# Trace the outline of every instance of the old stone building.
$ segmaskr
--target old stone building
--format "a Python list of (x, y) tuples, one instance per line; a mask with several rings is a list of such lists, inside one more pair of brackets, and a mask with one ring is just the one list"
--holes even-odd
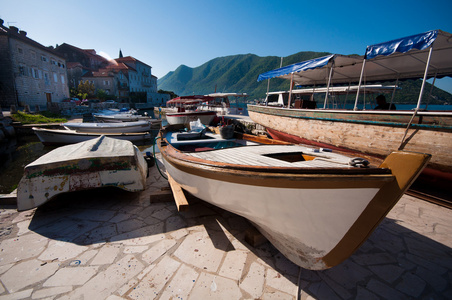
[(0, 103), (2, 107), (8, 107), (12, 105), (21, 106), (29, 105), (34, 108), (37, 105), (45, 107), (49, 102), (60, 102), (64, 99), (69, 97), (66, 63), (65, 59), (60, 55), (51, 47), (46, 47), (27, 37), (27, 33), (13, 26), (7, 27), (3, 26), (4, 21), (0, 19)]
[(100, 55), (98, 55), (94, 49), (82, 49), (66, 43), (63, 43), (55, 48), (55, 51), (65, 58), (68, 68), (68, 83), (70, 88), (76, 88), (78, 84), (84, 75), (90, 72), (94, 72), (109, 65), (109, 60)]

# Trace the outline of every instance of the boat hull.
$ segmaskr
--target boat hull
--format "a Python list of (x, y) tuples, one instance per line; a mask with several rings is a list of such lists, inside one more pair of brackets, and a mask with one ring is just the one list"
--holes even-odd
[(17, 193), (17, 209), (21, 211), (35, 208), (51, 200), (56, 196), (63, 193), (106, 187), (115, 187), (132, 192), (144, 190), (147, 173), (147, 164), (143, 156), (138, 149), (129, 142), (110, 139), (104, 136), (91, 141), (57, 148), (25, 167), (24, 175), (19, 183)]
[(35, 133), (38, 137), (41, 142), (45, 145), (64, 145), (77, 143), (82, 142), (96, 138), (102, 135), (117, 139), (130, 141), (135, 143), (138, 142), (143, 142), (150, 139), (151, 135), (147, 132), (135, 133), (122, 133), (124, 134), (116, 133), (117, 134), (109, 133), (96, 133), (86, 132), (82, 133), (71, 130), (55, 130), (39, 128), (34, 127), (33, 129)]
[[(265, 237), (289, 259), (303, 268), (318, 270), (333, 267), (349, 257), (368, 237), (407, 189), (428, 161), (429, 155), (392, 153), (383, 163), (381, 171), (390, 169), (391, 173), (383, 173), (368, 169), (320, 169), (274, 168), (266, 166), (256, 166), (234, 165), (224, 162), (214, 162), (200, 159), (198, 154), (187, 154), (160, 143), (159, 146), (167, 172), (184, 190), (205, 201), (246, 218), (258, 228)], [(414, 155), (420, 161), (412, 165), (410, 155)], [(205, 154), (215, 158), (215, 149)], [(391, 168), (396, 160), (399, 167)]]
[(77, 123), (73, 122), (63, 123), (62, 126), (69, 130), (75, 130), (79, 132), (104, 133), (131, 133), (146, 132), (150, 131), (151, 127), (151, 123), (146, 121), (135, 121), (133, 122), (129, 122), (107, 123)]
[(216, 113), (212, 111), (196, 111), (194, 112), (186, 112), (170, 113), (166, 113), (166, 118), (168, 123), (172, 125), (183, 124), (188, 124), (192, 121), (200, 120), (202, 124), (208, 125), (212, 122), (216, 115)]
[[(330, 147), (361, 153), (369, 154), (381, 158), (386, 156), (391, 152), (400, 148), (407, 151), (422, 152), (433, 154), (428, 168), (435, 171), (440, 181), (447, 181), (452, 182), (452, 157), (450, 153), (452, 146), (452, 113), (422, 113), (413, 119), (413, 123), (408, 131), (406, 129), (414, 112), (377, 112), (355, 113), (348, 111), (332, 111), (285, 109), (260, 106), (249, 106), (248, 110), (250, 118), (257, 123), (267, 128), (272, 137), (286, 141)], [(406, 131), (405, 141), (401, 143)]]

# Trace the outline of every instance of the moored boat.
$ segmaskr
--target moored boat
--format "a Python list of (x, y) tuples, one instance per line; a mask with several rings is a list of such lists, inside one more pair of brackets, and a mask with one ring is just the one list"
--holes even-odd
[[(78, 122), (69, 122), (61, 124), (64, 127), (69, 130), (74, 130), (80, 132), (110, 133), (147, 132), (151, 130), (152, 122), (143, 120), (142, 121), (124, 122), (110, 123)], [(162, 124), (160, 119), (159, 122), (155, 122), (155, 124)]]
[(365, 159), (352, 157), (332, 151), (246, 135), (225, 140), (218, 135), (207, 133), (200, 138), (190, 139), (187, 133), (175, 131), (170, 127), (160, 132), (160, 138), (157, 142), (168, 174), (182, 189), (205, 201), (246, 218), (254, 224), (269, 241), (289, 259), (303, 268), (318, 270), (333, 267), (348, 258), (369, 236), (399, 199), (421, 171), (430, 158), (429, 154), (424, 154), (401, 151), (392, 152), (379, 167), (369, 167)]
[(49, 129), (34, 127), (32, 129), (39, 139), (44, 145), (61, 145), (72, 144), (81, 142), (96, 138), (102, 135), (105, 135), (112, 138), (134, 142), (143, 142), (150, 139), (151, 135), (147, 132), (127, 133), (111, 133), (79, 132), (74, 130), (60, 129)]
[[(452, 34), (439, 30), (435, 30), (367, 47), (365, 56), (355, 56), (331, 55), (295, 64), (261, 74), (258, 80), (274, 78), (284, 78), (291, 81), (291, 85), (316, 86), (324, 84), (325, 99), (323, 109), (303, 108), (303, 104), (295, 109), (296, 97), (300, 90), (289, 90), (287, 99), (279, 107), (268, 105), (248, 105), (248, 112), (251, 119), (257, 123), (264, 126), (273, 138), (296, 142), (309, 143), (325, 147), (336, 147), (373, 155), (377, 157), (385, 157), (393, 150), (402, 150), (432, 153), (432, 159), (424, 174), (423, 179), (428, 179), (430, 184), (440, 187), (449, 186), (452, 181), (452, 158), (450, 154), (452, 147), (452, 111), (425, 111), (420, 109), (426, 78), (439, 78), (452, 75), (452, 45), (449, 41)], [(412, 111), (388, 110), (357, 110), (359, 96), (365, 94), (364, 77), (367, 84), (382, 81), (423, 78), (423, 82), (419, 95), (416, 109)], [(328, 109), (329, 96), (333, 91), (332, 82), (346, 86), (353, 82), (357, 84), (354, 110), (336, 109)]]
[(209, 126), (217, 115), (215, 111), (209, 110), (198, 110), (197, 107), (201, 102), (210, 101), (214, 98), (210, 97), (201, 95), (195, 95), (193, 96), (185, 96), (179, 97), (172, 99), (167, 102), (167, 107), (173, 107), (177, 108), (176, 111), (166, 111), (166, 119), (168, 123), (172, 125), (183, 124), (188, 124), (199, 119), (202, 123)]
[(24, 168), (24, 175), (19, 183), (17, 193), (17, 210), (22, 211), (37, 207), (51, 200), (56, 196), (62, 193), (105, 187), (116, 187), (133, 192), (144, 190), (147, 173), (147, 164), (142, 154), (131, 142), (101, 136), (87, 141), (57, 148), (29, 164)]

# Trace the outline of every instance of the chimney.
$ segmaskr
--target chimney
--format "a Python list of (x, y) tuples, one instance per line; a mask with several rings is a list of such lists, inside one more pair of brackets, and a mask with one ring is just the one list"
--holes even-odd
[(18, 33), (19, 29), (17, 27), (13, 26), (9, 26), (9, 29), (14, 32), (17, 33)]
[(21, 31), (20, 29), (19, 34), (25, 37), (27, 34), (27, 32), (22, 30)]

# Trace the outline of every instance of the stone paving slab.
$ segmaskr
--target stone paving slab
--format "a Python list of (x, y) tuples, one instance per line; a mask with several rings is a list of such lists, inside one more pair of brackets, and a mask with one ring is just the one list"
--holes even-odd
[(190, 211), (178, 213), (174, 202), (150, 202), (150, 195), (160, 193), (167, 183), (152, 167), (145, 192), (131, 193), (111, 189), (67, 194), (37, 209), (19, 213), (13, 205), (0, 202), (0, 299), (232, 299), (452, 299), (452, 211), (448, 209), (405, 195), (366, 242), (349, 259), (334, 268), (322, 271), (312, 271), (300, 268), (288, 260), (268, 242), (256, 247), (250, 246), (245, 240), (245, 232), (253, 227), (245, 219), (198, 200), (190, 199)]

